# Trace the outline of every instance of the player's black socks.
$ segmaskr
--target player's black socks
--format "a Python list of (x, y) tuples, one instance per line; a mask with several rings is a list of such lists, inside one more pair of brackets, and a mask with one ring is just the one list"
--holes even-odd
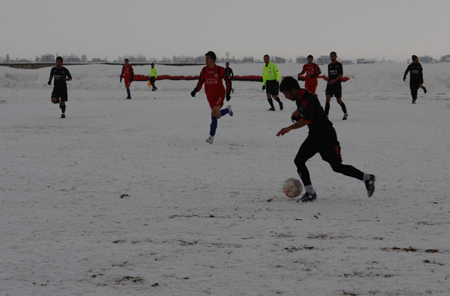
[(60, 109), (62, 110), (62, 113), (65, 113), (66, 107), (66, 105), (60, 105)]
[(327, 102), (325, 104), (325, 110), (324, 110), (326, 115), (328, 116), (330, 108), (330, 104), (331, 103)]
[(279, 103), (281, 103), (280, 99), (278, 98), (280, 97), (276, 97), (275, 100)]
[(342, 111), (345, 113), (343, 114), (347, 114), (347, 110), (345, 105), (343, 101), (340, 105), (341, 105)]
[(268, 101), (272, 109), (273, 108), (274, 110), (274, 106), (272, 98), (268, 99)]

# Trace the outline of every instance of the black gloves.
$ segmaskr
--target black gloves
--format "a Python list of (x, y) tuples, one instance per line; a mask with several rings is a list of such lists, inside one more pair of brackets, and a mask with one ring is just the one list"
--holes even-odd
[(194, 97), (195, 97), (197, 91), (195, 89), (191, 92), (191, 96)]
[(262, 90), (265, 90), (266, 88), (266, 86), (264, 84), (262, 87)]
[(47, 84), (50, 85), (51, 85), (51, 81), (49, 80)]
[(120, 78), (120, 84), (122, 82), (122, 78)]
[(226, 99), (228, 102), (231, 98), (230, 94), (226, 94)]

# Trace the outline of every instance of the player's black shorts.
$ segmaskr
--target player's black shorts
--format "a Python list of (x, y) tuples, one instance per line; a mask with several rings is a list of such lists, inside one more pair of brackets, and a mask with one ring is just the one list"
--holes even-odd
[(323, 160), (331, 164), (338, 164), (342, 163), (341, 152), (340, 154), (341, 148), (334, 131), (332, 134), (327, 135), (313, 136), (309, 135), (303, 143), (300, 148), (296, 158), (296, 162), (298, 160), (303, 163), (312, 157), (317, 153), (319, 153)]
[(154, 84), (156, 80), (157, 79), (153, 76), (151, 77), (150, 78), (150, 82), (153, 86)]
[(326, 93), (326, 95), (328, 95), (332, 97), (334, 96), (337, 98), (341, 98), (342, 96), (342, 88), (340, 84), (334, 83), (336, 84), (327, 84)]
[(277, 95), (279, 94), (279, 82), (275, 80), (269, 80), (267, 81), (266, 82), (266, 94)]
[(67, 87), (55, 86), (52, 92), (51, 97), (54, 98), (60, 99), (62, 101), (67, 101), (68, 99)]

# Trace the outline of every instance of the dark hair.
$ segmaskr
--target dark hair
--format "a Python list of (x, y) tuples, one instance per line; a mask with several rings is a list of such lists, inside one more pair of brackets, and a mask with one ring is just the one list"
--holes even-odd
[(62, 62), (63, 62), (63, 58), (60, 56), (59, 55), (56, 59), (56, 61), (59, 60)]
[(417, 59), (418, 57), (416, 55), (412, 55), (412, 59), (413, 61)]
[(312, 55), (308, 55), (307, 58), (313, 58), (313, 56)]
[(300, 87), (297, 81), (297, 80), (290, 76), (286, 76), (282, 81), (280, 85), (280, 90), (281, 92), (285, 91), (287, 92), (291, 92), (292, 89), (300, 90)]
[(270, 58), (268, 54), (266, 54), (265, 53), (264, 58), (266, 57)]
[(216, 54), (212, 51), (208, 51), (205, 55), (205, 56), (209, 56), (211, 59), (216, 60)]
[(129, 61), (129, 59), (127, 58), (123, 61)]
[(334, 51), (333, 50), (330, 54), (330, 56), (333, 54), (337, 56), (336, 52)]

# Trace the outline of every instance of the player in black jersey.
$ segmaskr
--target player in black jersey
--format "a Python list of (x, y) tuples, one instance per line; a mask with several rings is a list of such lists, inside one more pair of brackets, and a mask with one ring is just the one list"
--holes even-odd
[(59, 103), (62, 111), (61, 118), (65, 118), (66, 105), (67, 99), (68, 101), (67, 85), (66, 81), (71, 81), (72, 77), (68, 69), (62, 66), (63, 64), (63, 58), (59, 56), (56, 59), (56, 66), (51, 69), (48, 85), (51, 85), (52, 78), (54, 78), (54, 87), (51, 96), (51, 101), (55, 104)]
[[(228, 78), (230, 81), (230, 82), (234, 80), (234, 74), (232, 68), (229, 67), (229, 62), (226, 62), (226, 64), (225, 73)], [(232, 87), (231, 92), (232, 93), (234, 93), (234, 89)], [(227, 97), (227, 101), (229, 100)]]
[(422, 88), (425, 94), (427, 92), (426, 88), (423, 85), (423, 69), (421, 65), (417, 56), (416, 55), (412, 55), (412, 60), (413, 62), (409, 65), (408, 66), (404, 74), (403, 80), (404, 82), (409, 71), (410, 73), (410, 87), (412, 99), (412, 102), (414, 105), (417, 99), (418, 89)]
[(348, 115), (346, 107), (342, 100), (342, 93), (341, 78), (343, 75), (343, 68), (341, 63), (337, 61), (337, 55), (334, 51), (330, 53), (330, 58), (332, 62), (328, 66), (328, 80), (326, 90), (326, 95), (325, 114), (328, 116), (330, 108), (330, 102), (332, 97), (335, 96), (339, 105), (340, 105), (344, 114), (343, 120), (347, 119)]
[(321, 154), (322, 159), (331, 165), (333, 171), (364, 181), (369, 198), (373, 195), (375, 188), (375, 175), (366, 174), (352, 166), (342, 164), (341, 151), (340, 145), (337, 139), (336, 131), (324, 111), (317, 97), (304, 89), (301, 89), (297, 81), (292, 77), (287, 77), (282, 80), (280, 90), (288, 100), (296, 101), (297, 109), (291, 116), (298, 121), (288, 127), (282, 128), (276, 135), (281, 136), (295, 129), (303, 127), (307, 125), (309, 129), (308, 136), (301, 146), (294, 160), (299, 175), (305, 187), (306, 193), (296, 201), (306, 202), (315, 200), (317, 196), (311, 182), (309, 172), (305, 164), (307, 161), (317, 153)]

